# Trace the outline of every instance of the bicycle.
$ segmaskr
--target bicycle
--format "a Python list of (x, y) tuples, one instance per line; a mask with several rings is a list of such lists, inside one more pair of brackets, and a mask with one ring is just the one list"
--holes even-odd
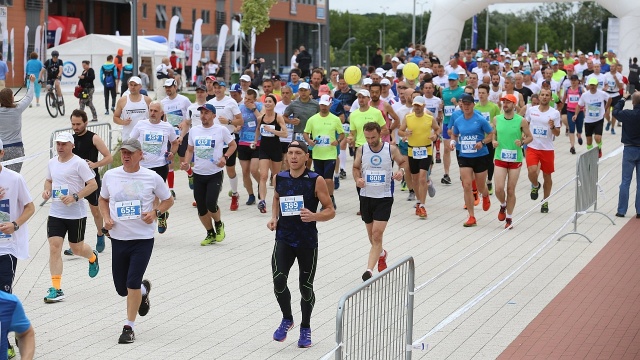
[(62, 96), (58, 97), (53, 85), (47, 84), (46, 86), (47, 92), (45, 98), (45, 102), (47, 110), (52, 118), (56, 118), (60, 113), (60, 117), (65, 115), (65, 107), (64, 100)]

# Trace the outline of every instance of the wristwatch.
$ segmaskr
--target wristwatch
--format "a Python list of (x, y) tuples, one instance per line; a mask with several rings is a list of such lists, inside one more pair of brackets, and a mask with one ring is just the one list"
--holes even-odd
[(155, 210), (156, 216), (157, 217), (161, 217), (159, 216), (163, 213), (161, 212), (157, 209)]
[(14, 231), (18, 231), (20, 227), (17, 223), (18, 222), (12, 221), (12, 223), (14, 226)]
[(73, 196), (73, 197), (76, 202), (80, 201), (79, 200), (79, 198), (77, 194), (78, 193), (75, 193), (71, 195)]

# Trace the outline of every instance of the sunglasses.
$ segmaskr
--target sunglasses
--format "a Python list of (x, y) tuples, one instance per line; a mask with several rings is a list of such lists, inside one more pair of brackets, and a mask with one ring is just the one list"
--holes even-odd
[(474, 94), (469, 92), (465, 92), (465, 94), (473, 96)]
[(408, 89), (408, 87), (404, 86), (400, 86), (396, 88), (400, 89)]

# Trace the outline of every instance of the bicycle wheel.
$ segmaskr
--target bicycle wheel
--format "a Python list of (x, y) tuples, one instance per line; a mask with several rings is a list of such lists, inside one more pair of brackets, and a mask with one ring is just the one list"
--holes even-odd
[(61, 96), (62, 97), (58, 97), (58, 109), (61, 116), (64, 116), (65, 114), (65, 105), (63, 97)]
[(51, 117), (56, 118), (58, 114), (58, 111), (57, 100), (53, 92), (48, 92), (45, 97), (45, 102), (47, 110), (49, 113)]

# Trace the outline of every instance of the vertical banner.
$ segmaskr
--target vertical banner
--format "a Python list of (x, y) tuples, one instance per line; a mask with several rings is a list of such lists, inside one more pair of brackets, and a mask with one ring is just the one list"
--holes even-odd
[(316, 5), (316, 18), (319, 19), (325, 19), (326, 7), (326, 0), (317, 0)]
[(473, 16), (472, 25), (472, 31), (471, 48), (477, 49), (478, 35), (478, 19), (477, 14)]
[(167, 43), (168, 47), (167, 52), (167, 56), (171, 56), (171, 51), (176, 48), (176, 33), (177, 25), (179, 21), (179, 16), (175, 15), (171, 17), (168, 36), (168, 41)]
[[(252, 28), (251, 33), (251, 43), (250, 56), (250, 60), (256, 59), (255, 58), (255, 51), (256, 37), (255, 28)], [(255, 74), (255, 69), (254, 65), (251, 65), (251, 71), (254, 72), (254, 76)]]
[(43, 62), (46, 60), (45, 57), (41, 56), (42, 33), (42, 26), (38, 25), (36, 29), (35, 39), (34, 44), (34, 52), (36, 52), (39, 56), (40, 60)]
[(10, 32), (10, 50), (9, 54), (10, 54), (9, 58), (8, 58), (11, 62), (12, 80), (15, 76), (14, 66), (15, 62), (15, 43), (14, 32), (14, 28), (12, 28)]
[(197, 65), (200, 61), (202, 52), (202, 36), (201, 29), (203, 21), (202, 19), (197, 19), (194, 26), (193, 37), (192, 71), (191, 77), (194, 82), (196, 81), (196, 74), (195, 76)]
[(233, 65), (232, 72), (238, 72), (238, 52), (241, 38), (240, 23), (234, 19), (233, 21), (232, 19), (232, 27), (231, 32), (234, 39)]
[(58, 46), (60, 43), (62, 35), (62, 28), (60, 27), (58, 27), (55, 32), (54, 42), (54, 46)]
[(8, 56), (8, 41), (9, 37), (7, 25), (7, 7), (2, 6), (4, 7), (0, 7), (0, 24), (2, 32), (2, 39), (3, 43), (2, 50), (3, 59), (7, 60)]
[(221, 26), (220, 32), (218, 36), (218, 41), (216, 59), (218, 63), (219, 65), (221, 61), (225, 50), (226, 41), (229, 29), (227, 25), (225, 24)]
[(24, 42), (24, 68), (23, 66), (24, 72), (23, 76), (26, 80), (26, 66), (28, 58), (28, 53), (29, 39), (28, 34), (29, 36), (29, 26), (25, 25)]

